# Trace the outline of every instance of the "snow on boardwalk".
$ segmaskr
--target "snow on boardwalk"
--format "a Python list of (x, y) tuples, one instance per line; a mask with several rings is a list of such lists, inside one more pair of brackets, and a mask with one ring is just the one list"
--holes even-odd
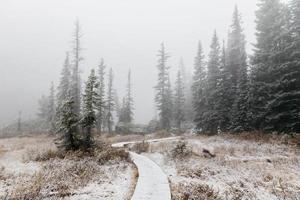
[(171, 200), (171, 194), (168, 179), (166, 175), (158, 165), (148, 158), (144, 156), (131, 152), (130, 153), (133, 161), (136, 165), (138, 169), (139, 175), (138, 181), (132, 198), (131, 200)]

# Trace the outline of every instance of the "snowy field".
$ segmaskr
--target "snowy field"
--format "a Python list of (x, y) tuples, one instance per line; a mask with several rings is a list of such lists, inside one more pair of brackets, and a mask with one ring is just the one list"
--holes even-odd
[(43, 161), (45, 155), (51, 157), (51, 152), (55, 152), (56, 147), (53, 142), (53, 137), (39, 136), (37, 137), (22, 137), (6, 139), (0, 139), (0, 199), (69, 199), (84, 200), (109, 199), (113, 200), (122, 199), (130, 199), (134, 190), (137, 175), (137, 171), (133, 163), (121, 160), (114, 160), (108, 163), (100, 165), (98, 161), (90, 157), (66, 158), (62, 159), (54, 157), (48, 160)]
[(133, 162), (125, 159), (112, 159), (108, 162), (102, 163), (100, 157), (91, 157), (83, 155), (61, 157), (55, 154), (56, 148), (52, 137), (43, 136), (33, 137), (21, 137), (6, 139), (0, 139), (0, 199), (66, 199), (87, 200), (92, 199), (125, 200), (129, 199), (162, 200), (170, 199), (175, 200), (192, 200), (196, 199), (211, 200), (217, 199), (240, 200), (256, 199), (263, 200), (275, 200), (279, 199), (296, 200), (300, 199), (300, 148), (282, 139), (247, 139), (230, 135), (210, 136), (195, 136), (187, 135), (179, 137), (169, 135), (164, 138), (158, 135), (144, 136), (133, 135), (119, 136), (105, 136), (97, 139), (105, 140), (114, 145), (116, 149), (123, 147), (130, 152)]
[[(158, 164), (168, 176), (171, 184), (172, 194), (172, 199), (176, 200), (185, 199), (254, 199), (266, 200), (287, 199), (295, 200), (300, 199), (300, 152), (298, 147), (294, 147), (275, 141), (271, 142), (243, 140), (225, 136), (214, 136), (212, 137), (200, 136), (198, 137), (187, 137), (180, 142), (168, 141), (163, 141), (159, 143), (152, 143), (149, 147), (149, 152), (144, 154)], [(177, 154), (182, 152), (182, 156), (174, 155), (175, 151)], [(184, 143), (185, 148), (181, 148)]]

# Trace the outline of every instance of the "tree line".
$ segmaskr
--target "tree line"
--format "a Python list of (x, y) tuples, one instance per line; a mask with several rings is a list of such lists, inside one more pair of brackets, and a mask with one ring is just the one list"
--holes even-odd
[[(215, 134), (221, 132), (228, 132), (263, 131), (268, 132), (272, 131), (289, 133), (294, 132), (300, 132), (300, 0), (292, 0), (286, 4), (279, 0), (260, 0), (256, 14), (256, 35), (257, 41), (254, 45), (254, 54), (249, 56), (246, 52), (246, 40), (242, 25), (242, 17), (236, 5), (234, 10), (232, 22), (229, 30), (227, 42), (220, 43), (216, 30), (213, 34), (207, 61), (205, 55), (200, 41), (194, 63), (194, 71), (191, 88), (192, 100), (193, 114), (192, 118), (197, 132), (202, 133)], [(161, 129), (169, 130), (173, 126), (180, 130), (182, 122), (188, 120), (184, 101), (189, 99), (184, 91), (184, 86), (180, 69), (177, 75), (175, 86), (175, 95), (171, 91), (169, 69), (167, 62), (169, 57), (163, 43), (158, 54), (158, 81), (155, 88), (156, 92), (155, 99), (159, 113), (159, 124)]]
[(133, 120), (133, 101), (131, 85), (131, 70), (128, 74), (128, 80), (126, 96), (123, 99), (121, 108), (120, 109), (116, 91), (113, 86), (113, 81), (114, 77), (112, 68), (109, 69), (107, 83), (105, 81), (105, 73), (106, 67), (102, 58), (96, 72), (96, 70), (92, 69), (85, 84), (82, 88), (80, 70), (80, 64), (82, 60), (81, 51), (81, 32), (79, 22), (76, 20), (71, 55), (67, 52), (58, 86), (55, 94), (55, 88), (52, 82), (49, 96), (42, 96), (39, 102), (39, 118), (43, 120), (51, 133), (60, 133), (61, 136), (59, 146), (67, 150), (75, 150), (81, 148), (88, 149), (93, 146), (93, 129), (100, 133), (106, 131), (110, 133), (113, 131), (114, 118), (115, 114), (119, 118), (119, 122), (131, 123)]

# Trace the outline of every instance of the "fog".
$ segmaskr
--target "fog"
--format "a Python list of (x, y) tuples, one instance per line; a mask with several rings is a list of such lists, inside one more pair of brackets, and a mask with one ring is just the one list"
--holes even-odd
[(206, 54), (208, 50), (213, 32), (216, 28), (220, 39), (226, 39), (228, 28), (231, 22), (234, 5), (237, 4), (242, 15), (247, 42), (248, 53), (252, 49), (251, 45), (255, 40), (254, 34), (256, 1), (242, 0), (228, 0), (224, 1), (214, 0), (153, 0), (149, 1), (141, 0), (112, 0), (108, 1), (90, 0), (29, 0), (25, 1), (11, 0), (2, 0), (0, 10), (0, 22), (1, 26), (0, 37), (0, 126), (16, 120), (19, 110), (22, 110), (23, 118), (34, 118), (37, 112), (38, 100), (42, 94), (47, 94), (52, 80), (57, 86), (66, 51), (70, 50), (74, 21), (78, 18), (81, 24), (83, 36), (82, 41), (84, 60), (81, 64), (81, 69), (84, 80), (91, 69), (97, 67), (102, 56), (107, 66), (113, 68), (115, 73), (114, 87), (118, 90), (119, 96), (123, 96), (125, 90), (127, 72), (130, 68), (132, 72), (135, 114), (135, 122), (142, 123), (148, 122), (154, 116), (154, 88), (157, 74), (156, 63), (156, 55), (162, 41), (170, 55), (169, 64), (173, 72), (177, 70), (180, 58), (184, 61), (186, 68), (192, 69), (198, 41), (202, 41)]

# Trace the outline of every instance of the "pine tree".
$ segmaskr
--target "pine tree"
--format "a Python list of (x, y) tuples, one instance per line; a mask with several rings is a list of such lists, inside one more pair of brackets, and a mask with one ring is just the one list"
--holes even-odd
[(263, 125), (264, 129), (268, 131), (289, 132), (300, 132), (300, 123), (299, 119), (300, 113), (300, 83), (299, 50), (299, 15), (300, 5), (299, 1), (291, 1), (291, 10), (285, 5), (281, 5), (280, 16), (281, 21), (277, 22), (277, 26), (280, 27), (280, 33), (274, 41), (276, 45), (276, 48), (272, 50), (273, 54), (271, 58), (273, 62), (273, 67), (268, 72), (271, 78), (268, 84), (270, 98), (266, 107), (265, 119)]
[(158, 82), (155, 88), (156, 92), (155, 101), (157, 105), (157, 109), (159, 110), (160, 123), (160, 127), (167, 130), (170, 129), (171, 123), (170, 113), (169, 109), (170, 103), (169, 95), (170, 91), (170, 89), (168, 93), (169, 71), (168, 73), (169, 68), (167, 65), (167, 60), (169, 56), (166, 54), (164, 44), (161, 44), (161, 49), (159, 50), (158, 59), (158, 63), (157, 67), (159, 72), (158, 75)]
[(119, 118), (120, 118), (122, 108), (120, 104), (118, 93), (116, 89), (113, 90), (114, 96), (114, 105), (116, 106), (114, 106), (116, 114), (116, 117)]
[(97, 113), (96, 112), (97, 120), (97, 128), (100, 133), (101, 133), (102, 130), (105, 123), (105, 111), (106, 107), (105, 96), (105, 77), (104, 79), (105, 73), (105, 68), (104, 61), (102, 58), (99, 66), (98, 69), (99, 83), (99, 87), (98, 91), (99, 97), (97, 101), (96, 107)]
[(50, 126), (50, 130), (49, 131), (50, 133), (54, 133), (56, 129), (56, 112), (55, 95), (54, 86), (53, 82), (51, 83), (50, 94), (48, 98), (48, 105), (47, 120)]
[(221, 65), (220, 61), (221, 57), (220, 52), (220, 47), (219, 42), (216, 31), (215, 30), (213, 37), (211, 45), (211, 49), (209, 55), (207, 81), (207, 87), (205, 93), (206, 93), (207, 107), (203, 119), (205, 120), (204, 124), (203, 131), (208, 133), (211, 134), (215, 134), (218, 132), (219, 120), (219, 112), (218, 108), (220, 100), (219, 95), (220, 70), (220, 65)]
[(169, 74), (168, 73), (168, 78), (166, 88), (166, 96), (165, 98), (166, 102), (166, 106), (165, 111), (166, 117), (168, 120), (167, 127), (171, 128), (173, 119), (174, 119), (174, 112), (173, 95), (173, 91), (171, 83)]
[(131, 76), (131, 72), (129, 69), (128, 75), (127, 92), (127, 94), (125, 100), (125, 122), (127, 123), (131, 123), (133, 119), (133, 102), (132, 93)]
[(249, 113), (248, 115), (249, 107), (249, 95), (248, 80), (247, 69), (247, 65), (242, 65), (240, 69), (239, 68), (237, 87), (235, 99), (235, 101), (233, 105), (231, 123), (230, 131), (231, 130), (234, 132), (240, 132), (249, 131), (251, 128), (249, 124)]
[(74, 111), (78, 117), (80, 115), (81, 103), (81, 87), (80, 68), (80, 62), (82, 61), (81, 52), (82, 48), (81, 47), (81, 39), (82, 35), (78, 19), (75, 23), (75, 29), (73, 37), (73, 46), (72, 48), (73, 58), (71, 74), (71, 95), (73, 96), (74, 104)]
[[(241, 24), (241, 16), (236, 5), (233, 16), (233, 20), (230, 33), (229, 32), (226, 63), (224, 67), (224, 73), (229, 75), (229, 81), (225, 82), (227, 77), (222, 77), (226, 79), (225, 80), (223, 91), (226, 92), (226, 96), (223, 96), (221, 106), (225, 105), (229, 109), (227, 113), (231, 113), (230, 118), (231, 122), (230, 130), (236, 132), (240, 132), (244, 131), (249, 130), (248, 119), (248, 88), (247, 65), (247, 57), (245, 47), (245, 38)], [(223, 121), (223, 126), (225, 126), (225, 131), (227, 128), (226, 126)], [(225, 119), (230, 117), (225, 116)]]
[(74, 111), (74, 102), (72, 99), (72, 95), (71, 97), (70, 92), (67, 92), (66, 98), (62, 104), (61, 108), (60, 109), (60, 113), (58, 123), (58, 132), (62, 134), (60, 138), (61, 142), (59, 144), (58, 142), (58, 147), (63, 149), (67, 151), (71, 150), (75, 150), (79, 148), (79, 143), (76, 134), (76, 128), (78, 121), (78, 117)]
[(67, 51), (65, 60), (61, 74), (60, 82), (58, 87), (57, 90), (57, 111), (61, 107), (63, 103), (66, 99), (68, 94), (68, 92), (70, 88), (70, 79), (71, 75), (70, 68), (69, 58), (69, 54)]
[(106, 106), (107, 110), (106, 117), (106, 121), (109, 134), (110, 133), (112, 132), (113, 118), (114, 103), (113, 83), (113, 72), (112, 68), (110, 68), (108, 80), (108, 84), (107, 99), (107, 104)]
[(85, 149), (89, 149), (92, 145), (93, 141), (92, 136), (92, 129), (96, 124), (96, 114), (95, 109), (97, 105), (99, 96), (98, 91), (99, 84), (97, 80), (97, 78), (95, 74), (95, 70), (93, 69), (90, 74), (86, 83), (85, 94), (84, 92), (83, 99), (83, 104), (84, 102), (83, 111), (83, 117), (81, 121), (83, 127), (85, 131), (84, 136), (84, 147)]
[(125, 123), (126, 119), (125, 120), (126, 116), (125, 117), (126, 113), (126, 100), (124, 97), (122, 100), (122, 104), (120, 109), (119, 122)]
[(219, 125), (221, 132), (225, 132), (229, 131), (229, 128), (231, 124), (231, 117), (230, 112), (231, 114), (232, 100), (231, 94), (227, 91), (232, 88), (231, 77), (230, 73), (226, 65), (226, 54), (225, 43), (223, 40), (223, 45), (221, 59), (220, 78), (219, 95), (220, 99), (220, 103), (218, 107), (219, 113)]
[(184, 101), (185, 103), (184, 92), (183, 80), (180, 69), (177, 74), (176, 84), (175, 86), (174, 103), (174, 116), (176, 127), (181, 133), (182, 124), (184, 120)]
[(48, 123), (47, 119), (48, 121), (48, 116), (49, 102), (49, 98), (44, 95), (42, 95), (38, 102), (39, 108), (38, 106), (38, 111), (37, 115), (38, 117), (42, 122), (47, 124)]
[(205, 96), (206, 82), (206, 75), (204, 57), (201, 42), (198, 43), (198, 47), (197, 56), (195, 57), (194, 70), (193, 83), (192, 87), (193, 97), (194, 117), (194, 121), (196, 125), (197, 129), (201, 130), (204, 125), (204, 117), (203, 119), (204, 112), (206, 108), (206, 100)]
[(184, 104), (184, 115), (185, 121), (191, 123), (193, 120), (194, 116), (193, 107), (192, 84), (193, 83), (192, 76), (190, 70), (187, 70), (185, 66), (182, 57), (180, 60), (179, 67), (180, 73), (181, 71), (183, 85), (184, 91), (184, 95), (185, 99)]
[(252, 61), (253, 67), (251, 71), (251, 86), (250, 99), (251, 117), (255, 129), (272, 130), (274, 123), (271, 118), (273, 117), (267, 115), (271, 114), (269, 105), (274, 108), (276, 103), (272, 101), (277, 95), (274, 89), (275, 83), (278, 76), (275, 75), (279, 72), (280, 67), (284, 61), (282, 56), (281, 56), (285, 45), (282, 37), (284, 30), (282, 6), (279, 0), (260, 0), (258, 12), (256, 12), (256, 33), (257, 41)]

